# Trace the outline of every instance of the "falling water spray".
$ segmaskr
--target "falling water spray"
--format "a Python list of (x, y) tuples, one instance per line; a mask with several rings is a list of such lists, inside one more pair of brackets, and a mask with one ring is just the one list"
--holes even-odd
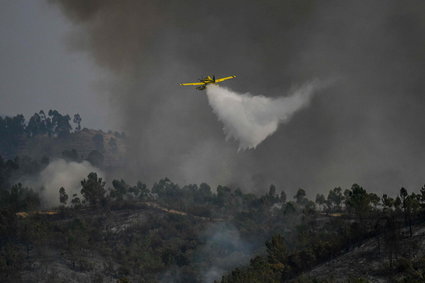
[(317, 80), (314, 80), (290, 91), (288, 96), (275, 98), (271, 98), (260, 95), (253, 95), (248, 93), (240, 94), (229, 89), (215, 85), (207, 86), (207, 95), (209, 103), (217, 117), (223, 124), (223, 130), (227, 140), (233, 138), (239, 142), (239, 150), (250, 149), (254, 149), (269, 136), (273, 134), (278, 128), (279, 124), (288, 122), (297, 111), (307, 106), (318, 89), (322, 88), (324, 84)]

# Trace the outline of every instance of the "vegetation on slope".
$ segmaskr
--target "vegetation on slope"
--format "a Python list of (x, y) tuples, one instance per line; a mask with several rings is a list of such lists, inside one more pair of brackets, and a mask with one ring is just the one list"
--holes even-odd
[[(220, 186), (214, 189), (205, 183), (180, 186), (165, 177), (149, 187), (141, 181), (131, 185), (124, 180), (113, 180), (109, 186), (94, 171), (81, 181), (81, 188), (78, 194), (71, 193), (67, 187), (57, 187), (57, 199), (62, 204), (49, 212), (41, 211), (42, 197), (40, 188), (27, 188), (19, 181), (40, 174), (49, 164), (49, 156), (35, 159), (26, 155), (7, 160), (0, 158), (0, 276), (4, 282), (32, 281), (133, 282), (211, 282), (216, 279), (225, 282), (269, 282), (294, 281), (333, 282), (319, 266), (340, 259), (343, 254), (358, 257), (373, 256), (380, 259), (380, 266), (374, 269), (373, 278), (424, 281), (425, 261), (420, 242), (416, 240), (425, 215), (425, 187), (410, 193), (402, 187), (396, 196), (383, 195), (379, 196), (355, 184), (350, 189), (334, 188), (325, 195), (318, 194), (313, 201), (307, 197), (306, 191), (300, 188), (291, 198), (271, 184), (267, 193), (260, 195), (245, 193), (240, 189)], [(81, 117), (75, 116), (74, 121), (77, 125), (74, 130), (69, 126), (70, 117), (50, 110), (46, 116), (43, 112), (35, 114), (26, 125), (23, 116), (0, 118), (0, 136), (7, 138), (0, 140), (0, 151), (7, 151), (8, 155), (23, 151), (17, 147), (24, 139), (26, 144), (50, 144), (45, 148), (54, 148), (57, 143), (71, 142), (80, 146), (57, 149), (53, 156), (76, 162), (86, 159), (96, 166), (102, 166), (103, 155), (120, 148), (119, 141), (124, 135), (97, 133), (81, 129)], [(361, 280), (357, 277), (371, 278), (370, 274), (347, 273), (343, 280)], [(363, 245), (368, 246), (367, 255), (352, 252)], [(87, 142), (80, 142), (87, 139), (93, 148), (87, 151)]]

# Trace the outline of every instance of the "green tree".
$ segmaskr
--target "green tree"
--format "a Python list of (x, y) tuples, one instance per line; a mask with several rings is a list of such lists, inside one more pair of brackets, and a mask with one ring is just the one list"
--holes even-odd
[(205, 183), (201, 183), (198, 190), (195, 192), (194, 201), (198, 203), (203, 203), (203, 204), (207, 203), (211, 201), (213, 197), (213, 195), (211, 191), (211, 187), (207, 184)]
[(73, 199), (72, 197), (71, 203), (74, 208), (79, 208), (81, 205), (81, 201), (77, 194), (73, 194)]
[(136, 187), (130, 188), (130, 192), (133, 192), (140, 200), (145, 201), (152, 200), (152, 195), (149, 189), (146, 184), (142, 183), (143, 182), (138, 181), (136, 185)]
[(341, 211), (342, 207), (341, 205), (344, 199), (344, 196), (340, 187), (337, 187), (329, 191), (327, 199), (327, 204), (330, 210), (337, 211)]
[(381, 200), (377, 194), (373, 193), (369, 193), (369, 198), (371, 203), (376, 210), (378, 206), (380, 201)]
[(230, 188), (228, 187), (219, 185), (217, 188), (217, 198), (216, 196), (217, 203), (220, 207), (225, 208), (230, 208), (233, 206), (232, 197), (232, 192)]
[(394, 207), (397, 213), (398, 212), (399, 214), (400, 210), (400, 209), (402, 202), (399, 196), (397, 196), (394, 201)]
[(101, 203), (105, 200), (105, 194), (106, 192), (104, 188), (105, 184), (106, 183), (102, 181), (102, 178), (98, 178), (97, 173), (93, 172), (88, 175), (87, 181), (85, 178), (81, 183), (82, 186), (81, 193), (85, 200), (87, 200), (90, 204), (91, 205), (97, 205)]
[(71, 119), (68, 115), (64, 115), (60, 114), (57, 110), (49, 110), (48, 114), (51, 118), (52, 128), (54, 134), (61, 138), (64, 137), (68, 137), (70, 133), (72, 128), (69, 122)]
[(282, 272), (285, 268), (287, 263), (287, 259), (288, 253), (286, 245), (284, 239), (281, 235), (276, 235), (272, 237), (272, 239), (266, 242), (267, 254), (268, 261), (273, 267), (273, 268), (278, 270)]
[(77, 113), (78, 114), (74, 114), (73, 122), (78, 125), (75, 128), (76, 131), (80, 131), (81, 129), (81, 123), (82, 119), (80, 115)]
[(285, 192), (285, 191), (282, 190), (280, 194), (280, 200), (282, 203), (286, 203), (287, 197), (287, 196)]
[(295, 214), (297, 212), (296, 205), (294, 202), (290, 201), (289, 203), (288, 201), (283, 209), (283, 214), (285, 215), (289, 215), (287, 216)]
[(400, 194), (401, 204), (403, 211), (404, 218), (405, 224), (406, 226), (408, 223), (408, 210), (407, 203), (406, 201), (408, 197), (408, 193), (406, 189), (403, 186), (400, 190)]
[(360, 219), (361, 220), (362, 219), (369, 213), (370, 209), (370, 198), (368, 193), (363, 188), (356, 184), (354, 184), (348, 194), (348, 198), (346, 199), (346, 203), (347, 207), (357, 215)]
[(270, 198), (275, 198), (276, 196), (276, 189), (275, 185), (271, 184), (273, 185), (270, 185), (268, 195)]
[(61, 187), (59, 190), (59, 199), (61, 204), (66, 205), (67, 201), (69, 197), (64, 188), (65, 187)]
[(420, 196), (415, 194), (416, 193), (412, 193), (412, 194), (407, 196), (405, 199), (405, 212), (407, 220), (409, 227), (409, 232), (411, 238), (413, 236), (412, 225), (412, 217), (417, 214), (418, 211), (420, 207)]
[(300, 188), (297, 191), (297, 192), (294, 197), (294, 200), (295, 198), (297, 204), (300, 205), (306, 204), (305, 203), (307, 199), (306, 198), (306, 193), (304, 189)]
[(29, 137), (35, 136), (40, 134), (42, 133), (42, 129), (41, 129), (43, 125), (40, 115), (37, 113), (35, 113), (30, 119), (25, 129), (26, 132)]
[(382, 199), (382, 203), (384, 212), (392, 209), (392, 208), (394, 204), (394, 199), (390, 197), (389, 198), (387, 194), (383, 194)]
[(315, 201), (317, 205), (318, 203), (319, 207), (323, 209), (323, 206), (326, 202), (325, 196), (322, 194), (317, 194), (316, 197)]
[(422, 208), (425, 208), (425, 184), (420, 190), (420, 203)]
[(23, 187), (21, 183), (13, 185), (10, 191), (4, 190), (0, 190), (0, 207), (6, 209), (10, 209), (15, 212), (20, 211), (25, 211), (37, 209), (40, 205), (40, 200), (38, 194), (34, 192), (29, 188)]
[(158, 182), (154, 184), (151, 191), (155, 194), (161, 199), (172, 201), (174, 200), (175, 201), (178, 197), (182, 195), (182, 192), (178, 185), (174, 183), (169, 179), (167, 178), (163, 178)]
[(316, 213), (316, 207), (315, 202), (308, 200), (307, 200), (304, 205), (304, 207), (303, 212), (305, 216), (310, 215), (315, 215)]
[(117, 180), (113, 180), (112, 182), (113, 188), (110, 193), (110, 196), (115, 199), (118, 200), (123, 200), (125, 196), (129, 190), (130, 186), (129, 185), (125, 183), (125, 181), (121, 179), (121, 181)]

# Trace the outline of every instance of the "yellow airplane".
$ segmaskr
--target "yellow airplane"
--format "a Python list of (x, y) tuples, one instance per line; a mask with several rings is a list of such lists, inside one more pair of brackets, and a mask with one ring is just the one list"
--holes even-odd
[(211, 76), (208, 76), (202, 79), (199, 79), (200, 82), (196, 83), (182, 83), (178, 85), (189, 86), (198, 86), (197, 89), (200, 90), (204, 90), (208, 84), (216, 84), (223, 81), (235, 78), (237, 76), (230, 76), (217, 79), (216, 80), (215, 75)]

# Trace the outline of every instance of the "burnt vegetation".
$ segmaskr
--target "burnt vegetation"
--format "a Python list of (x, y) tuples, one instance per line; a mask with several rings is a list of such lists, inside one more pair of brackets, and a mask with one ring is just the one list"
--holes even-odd
[[(107, 182), (93, 172), (81, 181), (79, 194), (70, 194), (66, 187), (57, 187), (57, 198), (61, 205), (49, 210), (42, 206), (40, 188), (27, 188), (19, 182), (22, 178), (39, 174), (49, 163), (49, 158), (16, 157), (10, 160), (0, 158), (0, 276), (4, 282), (36, 281), (61, 282), (76, 280), (84, 282), (203, 282), (215, 279), (219, 282), (280, 282), (293, 280), (300, 282), (334, 282), (326, 274), (308, 273), (314, 268), (343, 256), (371, 241), (375, 244), (369, 252), (362, 254), (363, 258), (379, 259), (380, 263), (372, 275), (377, 278), (408, 282), (425, 280), (425, 257), (420, 244), (425, 216), (425, 186), (411, 193), (403, 187), (394, 195), (377, 195), (356, 184), (349, 189), (333, 188), (326, 195), (318, 194), (311, 200), (304, 189), (299, 188), (293, 196), (271, 185), (263, 195), (245, 193), (242, 189), (223, 186), (212, 188), (206, 183), (181, 186), (164, 177), (150, 187), (142, 182), (131, 184), (121, 178)], [(16, 139), (45, 135), (55, 139), (63, 139), (72, 134), (69, 117), (50, 110), (48, 117), (41, 112), (34, 115), (26, 125), (22, 116), (0, 118), (2, 147), (12, 149)], [(72, 161), (82, 161), (76, 149), (62, 152), (62, 158)], [(349, 275), (344, 279), (354, 282), (365, 282), (371, 274)], [(103, 136), (95, 134), (92, 141), (100, 152), (105, 151)], [(74, 118), (77, 124), (75, 132), (81, 131), (79, 115)], [(217, 258), (226, 263), (226, 267), (219, 266)], [(99, 156), (92, 156), (92, 163), (98, 162)]]
[[(258, 196), (219, 185), (214, 193), (208, 184), (180, 186), (165, 178), (156, 183), (150, 188), (140, 182), (135, 185), (128, 184), (123, 180), (113, 180), (111, 188), (106, 188), (105, 182), (94, 173), (90, 173), (81, 183), (81, 195), (68, 196), (65, 188), (58, 188), (58, 197), (62, 205), (54, 210), (54, 215), (36, 213), (40, 208), (40, 199), (36, 192), (19, 184), (10, 184), (10, 177), (20, 171), (26, 163), (0, 160), (0, 171), (2, 178), (0, 195), (1, 215), (0, 221), (1, 243), (0, 273), (8, 281), (27, 279), (33, 265), (45, 256), (46, 251), (57, 254), (71, 271), (101, 278), (105, 277), (121, 280), (152, 282), (160, 279), (167, 270), (177, 270), (180, 282), (202, 282), (203, 273), (214, 259), (205, 255), (197, 259), (197, 250), (204, 245), (206, 240), (201, 237), (203, 230), (212, 223), (222, 222), (234, 226), (239, 231), (241, 239), (253, 245), (254, 256), (247, 267), (239, 266), (222, 278), (222, 282), (257, 282), (249, 280), (265, 280), (269, 282), (279, 282), (296, 278), (301, 273), (354, 249), (370, 238), (376, 237), (380, 245), (373, 256), (382, 257), (387, 264), (385, 275), (406, 272), (406, 278), (423, 279), (423, 258), (410, 257), (412, 247), (405, 246), (404, 238), (413, 238), (415, 229), (423, 221), (425, 209), (425, 187), (417, 193), (409, 193), (402, 187), (399, 195), (392, 197), (385, 195), (380, 197), (355, 184), (348, 191), (337, 188), (330, 191), (327, 196), (318, 195), (315, 202), (307, 198), (304, 189), (299, 189), (294, 197), (287, 200), (284, 192), (277, 193), (273, 185), (267, 194)], [(217, 246), (221, 254), (236, 252), (232, 246)], [(33, 162), (33, 166), (42, 168), (42, 163)]]

